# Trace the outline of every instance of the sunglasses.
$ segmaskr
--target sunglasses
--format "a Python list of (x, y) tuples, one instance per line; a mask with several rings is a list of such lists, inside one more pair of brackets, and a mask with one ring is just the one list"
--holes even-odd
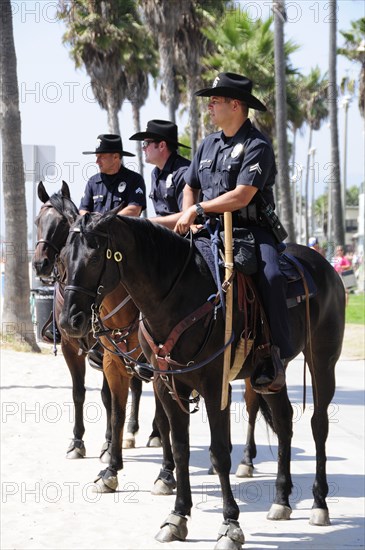
[(152, 143), (160, 143), (156, 140), (146, 140), (142, 142), (142, 148), (144, 149), (148, 148), (148, 146)]

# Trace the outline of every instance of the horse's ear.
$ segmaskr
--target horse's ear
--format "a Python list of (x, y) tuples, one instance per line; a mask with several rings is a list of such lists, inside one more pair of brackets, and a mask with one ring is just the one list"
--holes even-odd
[(107, 224), (111, 219), (115, 218), (120, 210), (120, 206), (118, 206), (102, 214), (100, 221), (103, 222), (105, 221)]
[(67, 183), (63, 180), (62, 179), (62, 184), (61, 191), (63, 196), (65, 196), (70, 199), (71, 197), (69, 187)]
[(42, 181), (40, 181), (38, 185), (37, 193), (39, 198), (41, 202), (45, 204), (49, 199), (49, 196), (44, 186)]

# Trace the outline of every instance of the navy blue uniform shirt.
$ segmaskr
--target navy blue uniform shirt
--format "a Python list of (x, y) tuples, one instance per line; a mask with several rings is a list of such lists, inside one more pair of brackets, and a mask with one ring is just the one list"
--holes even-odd
[(172, 152), (161, 171), (156, 165), (151, 174), (151, 191), (149, 196), (153, 203), (156, 215), (160, 216), (164, 216), (178, 212), (182, 209), (183, 191), (185, 184), (184, 176), (187, 168), (190, 164), (190, 160), (181, 156), (176, 152)]
[[(202, 191), (202, 201), (213, 199), (225, 193), (234, 189), (239, 185), (253, 185), (261, 191), (268, 202), (274, 205), (274, 200), (272, 188), (275, 182), (275, 177), (277, 173), (273, 149), (267, 138), (252, 125), (248, 118), (235, 135), (227, 138), (222, 131), (208, 135), (201, 144), (190, 166), (184, 175), (186, 183), (191, 187)], [(251, 202), (255, 202), (255, 195)]]
[(136, 205), (141, 206), (143, 211), (146, 207), (146, 189), (143, 177), (138, 173), (121, 166), (117, 174), (111, 175), (100, 173), (96, 174), (89, 179), (86, 185), (83, 197), (82, 197), (79, 209), (94, 212), (104, 213), (120, 206), (121, 209), (129, 205)]

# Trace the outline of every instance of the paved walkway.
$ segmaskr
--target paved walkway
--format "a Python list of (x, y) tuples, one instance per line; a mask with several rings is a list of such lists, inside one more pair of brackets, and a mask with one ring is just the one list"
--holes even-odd
[[(1, 428), (2, 550), (45, 549), (186, 549), (213, 549), (222, 518), (222, 501), (216, 477), (206, 475), (209, 464), (209, 432), (204, 407), (191, 418), (191, 479), (193, 495), (193, 506), (187, 541), (161, 544), (154, 540), (160, 524), (173, 508), (174, 496), (154, 497), (150, 492), (161, 462), (161, 449), (145, 449), (153, 414), (152, 386), (145, 385), (141, 406), (141, 426), (136, 449), (125, 451), (125, 466), (119, 477), (119, 491), (111, 495), (99, 495), (92, 492), (92, 482), (102, 467), (97, 457), (104, 441), (105, 417), (100, 397), (101, 375), (92, 369), (87, 370), (87, 400), (85, 405), (87, 458), (76, 461), (65, 460), (65, 453), (72, 435), (73, 413), (70, 377), (62, 356), (54, 357), (48, 347), (41, 355), (3, 350), (1, 356), (2, 408)], [(330, 410), (330, 434), (327, 447), (330, 495), (328, 501), (332, 525), (328, 527), (314, 527), (307, 524), (312, 502), (311, 488), (315, 464), (314, 445), (310, 428), (312, 397), (309, 391), (306, 410), (302, 411), (302, 358), (291, 363), (287, 376), (295, 414), (292, 462), (294, 489), (291, 501), (293, 509), (292, 520), (285, 522), (271, 522), (265, 519), (274, 491), (277, 446), (275, 436), (267, 431), (262, 418), (257, 423), (258, 454), (254, 479), (236, 479), (234, 473), (241, 457), (247, 425), (246, 412), (242, 400), (241, 382), (233, 382), (232, 427), (233, 452), (231, 481), (241, 511), (240, 522), (246, 538), (245, 548), (262, 548), (292, 550), (297, 543), (301, 549), (325, 549), (364, 548), (364, 365), (362, 360), (341, 360), (337, 367), (337, 391)]]

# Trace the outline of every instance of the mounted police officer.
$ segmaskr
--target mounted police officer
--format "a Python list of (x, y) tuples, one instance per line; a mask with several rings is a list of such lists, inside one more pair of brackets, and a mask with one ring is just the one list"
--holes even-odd
[(122, 147), (121, 136), (114, 134), (102, 134), (98, 136), (97, 145), (94, 151), (87, 151), (82, 154), (96, 154), (96, 163), (99, 167), (100, 173), (93, 176), (88, 180), (79, 208), (81, 214), (88, 212), (98, 212), (103, 213), (120, 206), (120, 210), (117, 214), (131, 216), (139, 216), (146, 207), (146, 192), (144, 180), (140, 174), (125, 167), (122, 163), (122, 157), (134, 157), (134, 154), (124, 151)]
[[(267, 138), (255, 128), (248, 117), (249, 108), (266, 112), (266, 107), (252, 93), (252, 82), (244, 76), (232, 73), (220, 73), (214, 81), (212, 87), (199, 90), (196, 95), (210, 98), (208, 107), (211, 119), (222, 131), (208, 135), (200, 145), (191, 165), (185, 174), (186, 185), (184, 190), (183, 213), (176, 224), (175, 231), (184, 235), (194, 223), (197, 216), (232, 212), (234, 227), (248, 227), (255, 237), (258, 265), (258, 272), (255, 276), (271, 330), (272, 343), (279, 347), (281, 360), (288, 358), (292, 355), (286, 298), (286, 280), (279, 268), (278, 242), (281, 238), (274, 235), (264, 211), (273, 213), (274, 205), (273, 187), (277, 173), (273, 149)], [(271, 381), (269, 374), (264, 372), (255, 383), (262, 385)], [(199, 203), (199, 193), (202, 193), (202, 199)]]
[(128, 139), (132, 140), (143, 141), (142, 147), (144, 151), (146, 162), (155, 165), (151, 175), (151, 191), (149, 196), (153, 203), (157, 218), (150, 218), (151, 221), (159, 223), (173, 229), (179, 216), (175, 215), (182, 210), (183, 190), (185, 185), (184, 174), (187, 168), (190, 164), (190, 160), (177, 153), (178, 147), (191, 148), (178, 142), (178, 128), (173, 122), (155, 119), (151, 120), (147, 123), (146, 131), (137, 133), (133, 135)]

